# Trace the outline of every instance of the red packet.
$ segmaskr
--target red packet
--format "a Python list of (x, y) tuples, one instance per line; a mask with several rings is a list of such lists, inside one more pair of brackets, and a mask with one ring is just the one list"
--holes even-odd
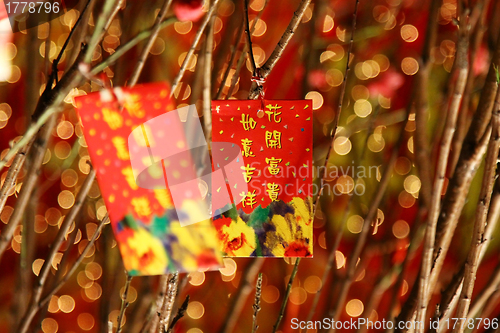
[[(174, 203), (166, 180), (165, 169), (159, 166), (167, 164), (161, 159), (152, 164), (148, 161), (159, 156), (148, 155), (155, 143), (155, 147), (176, 144), (180, 147), (185, 141), (180, 130), (176, 133), (152, 133), (157, 129), (147, 125), (154, 119), (164, 118), (173, 107), (169, 97), (169, 87), (165, 84), (148, 84), (127, 88), (116, 88), (90, 94), (76, 99), (77, 106), (93, 166), (96, 170), (98, 183), (105, 202), (126, 270), (132, 275), (154, 275), (180, 271), (192, 271), (219, 268), (221, 262), (215, 231), (209, 219), (183, 227), (178, 216), (190, 217), (195, 213), (189, 200)], [(187, 153), (181, 163), (185, 170), (179, 169), (182, 174), (190, 175), (189, 167), (193, 165)], [(160, 186), (144, 186), (141, 182), (141, 176), (159, 180)], [(137, 163), (131, 163), (131, 159), (135, 162), (139, 160), (146, 164), (142, 170), (137, 170)], [(138, 171), (143, 171), (140, 178)]]
[(257, 256), (272, 257), (311, 257), (313, 252), (312, 198), (312, 109), (310, 100), (285, 101), (279, 100), (249, 100), (245, 101), (212, 101), (213, 129), (213, 142), (228, 142), (240, 147), (243, 157), (242, 172), (248, 185), (248, 191), (239, 193), (240, 200), (235, 200), (234, 208), (225, 212), (214, 211), (214, 219), (223, 252), (226, 256), (243, 257)]

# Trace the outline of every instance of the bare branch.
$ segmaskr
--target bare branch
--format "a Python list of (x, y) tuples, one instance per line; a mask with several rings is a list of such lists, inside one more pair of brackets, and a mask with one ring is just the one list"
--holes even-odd
[(190, 297), (191, 296), (187, 295), (184, 301), (179, 309), (178, 309), (177, 313), (172, 320), (172, 321), (168, 329), (167, 333), (172, 333), (173, 331), (173, 329), (178, 321), (183, 317), (187, 309)]
[[(419, 287), (417, 313), (416, 320), (420, 322), (426, 319), (426, 315), (427, 307), (434, 285), (429, 283), (433, 263), (434, 245), (436, 232), (436, 228), (439, 215), (441, 200), (441, 195), (444, 184), (450, 150), (459, 110), (468, 75), (468, 62), (467, 58), (468, 46), (468, 38), (466, 17), (465, 13), (461, 16), (459, 33), (455, 63), (457, 71), (457, 78), (453, 95), (448, 112), (444, 131), (440, 146), (436, 176), (433, 187), (431, 200), (429, 208), (429, 213), (424, 244), (423, 256), (419, 278)], [(423, 333), (425, 327), (421, 327), (417, 328), (417, 333)], [(426, 182), (426, 179), (422, 179), (422, 183)]]
[(154, 43), (162, 27), (162, 24), (171, 5), (172, 0), (165, 0), (165, 1), (160, 11), (157, 16), (156, 20), (151, 30), (151, 33), (148, 40), (145, 45), (137, 62), (127, 86), (134, 86), (137, 82), (142, 71), (147, 58)]
[(420, 67), (416, 75), (414, 88), (415, 116), (415, 123), (416, 127), (414, 140), (415, 148), (415, 161), (421, 180), (421, 186), (420, 195), (425, 206), (429, 209), (431, 197), (431, 188), (433, 183), (432, 172), (428, 165), (430, 154), (428, 135), (427, 134), (429, 113), (428, 106), (428, 95), (429, 77), (432, 65), (430, 57), (431, 50), (436, 41), (438, 20), (438, 16), (441, 0), (432, 0), (430, 4), (429, 15), (426, 34), (420, 62)]
[[(280, 58), (284, 50), (293, 36), (302, 18), (305, 11), (309, 5), (311, 0), (302, 0), (298, 8), (295, 12), (287, 28), (281, 37), (278, 43), (272, 53), (268, 59), (260, 69), (260, 74), (262, 78), (266, 78), (270, 73)], [(249, 95), (249, 99), (255, 99), (260, 95), (260, 90), (256, 83), (254, 82), (251, 87)]]
[(170, 95), (171, 97), (179, 84), (190, 61), (205, 29), (214, 14), (220, 0), (214, 0), (210, 8), (196, 34), (192, 44), (185, 58), (177, 75), (173, 81), (171, 89), (171, 93)]
[(158, 332), (161, 333), (167, 332), (168, 329), (173, 308), (178, 289), (178, 273), (172, 273), (168, 281), (168, 286), (167, 293), (165, 297), (161, 311), (159, 324), (159, 328)]
[(258, 312), (261, 310), (260, 304), (260, 300), (262, 291), (262, 273), (259, 273), (258, 280), (257, 278), (255, 297), (254, 305), (252, 306), (254, 311), (253, 315), (252, 332), (252, 333), (256, 332), (258, 328), (257, 321)]
[(164, 301), (168, 286), (168, 275), (162, 275), (160, 278), (158, 290), (158, 294), (156, 298), (156, 307), (154, 310), (154, 315), (152, 319), (151, 325), (149, 328), (149, 333), (156, 333), (160, 317), (160, 312), (163, 306)]
[[(487, 149), (483, 179), (482, 185), (479, 197), (479, 202), (476, 211), (473, 235), (470, 249), (465, 266), (465, 270), (463, 286), (458, 305), (456, 315), (459, 319), (467, 317), (475, 282), (477, 271), (482, 249), (485, 245), (485, 240), (484, 236), (485, 232), (488, 211), (492, 194), (500, 143), (500, 90), (495, 100), (494, 111), (491, 121), (491, 138)], [(453, 333), (462, 333), (465, 328), (465, 324), (458, 327), (454, 327)]]
[(206, 37), (204, 58), (203, 79), (203, 113), (204, 129), (207, 142), (211, 142), (212, 134), (212, 125), (211, 102), (211, 84), (212, 62), (212, 57), (214, 42), (214, 24), (216, 15), (212, 15), (210, 19), (208, 24)]
[(284, 313), (292, 287), (295, 277), (297, 273), (301, 258), (296, 258), (296, 261), (288, 282), (287, 288), (284, 295), (283, 300), (278, 317), (274, 325), (273, 324), (273, 328), (272, 333), (276, 333), (277, 330), (279, 326), (284, 315)]
[(121, 305), (119, 314), (117, 318), (117, 328), (116, 333), (121, 333), (122, 329), (122, 323), (126, 308), (129, 306), (129, 302), (127, 300), (130, 285), (133, 277), (131, 275), (127, 274), (127, 276), (123, 294), (121, 296)]
[(252, 261), (247, 265), (242, 273), (242, 279), (238, 288), (236, 292), (232, 296), (232, 300), (229, 306), (229, 312), (226, 316), (223, 325), (219, 331), (223, 333), (228, 333), (233, 332), (235, 326), (241, 312), (245, 304), (247, 298), (253, 288), (254, 281), (264, 262), (264, 258), (252, 258)]
[(75, 218), (79, 212), (92, 185), (95, 175), (95, 170), (91, 169), (88, 176), (85, 181), (70, 211), (66, 216), (52, 245), (51, 250), (46, 258), (40, 271), (39, 276), (34, 289), (30, 303), (24, 317), (21, 321), (21, 325), (18, 331), (20, 333), (24, 333), (28, 331), (30, 324), (40, 307), (39, 302), (41, 298), (43, 290), (47, 281), (53, 261), (62, 243), (66, 237), (73, 223)]

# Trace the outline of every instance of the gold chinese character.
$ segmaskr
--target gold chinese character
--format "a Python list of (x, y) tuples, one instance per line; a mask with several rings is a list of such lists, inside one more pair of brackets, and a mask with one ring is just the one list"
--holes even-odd
[(244, 192), (240, 193), (240, 196), (244, 197), (243, 198), (242, 204), (244, 208), (245, 207), (248, 205), (252, 208), (257, 202), (255, 198), (256, 197), (255, 190), (252, 192), (248, 192), (246, 195)]
[(280, 171), (279, 167), (278, 169), (278, 164), (283, 160), (274, 157), (270, 157), (272, 158), (266, 158), (266, 162), (269, 166), (268, 169), (270, 174), (273, 175), (277, 175)]
[(131, 167), (127, 167), (123, 169), (122, 168), (122, 173), (125, 177), (125, 178), (129, 185), (133, 190), (136, 190), (138, 187), (135, 180), (132, 168)]
[(149, 200), (145, 197), (142, 197), (138, 198), (132, 198), (131, 203), (134, 207), (134, 209), (139, 216), (141, 216), (145, 217), (151, 215), (151, 211), (149, 203)]
[(249, 131), (250, 129), (254, 129), (256, 126), (256, 122), (253, 118), (248, 115), (242, 114), (242, 118), (240, 122), (240, 123), (244, 124), (243, 125), (244, 130)]
[(253, 175), (256, 168), (252, 167), (250, 167), (250, 164), (247, 164), (247, 166), (242, 166), (241, 169), (244, 170), (243, 175), (245, 176), (245, 180), (248, 184), (251, 180)]
[(272, 201), (276, 201), (278, 196), (279, 190), (279, 185), (275, 183), (267, 183), (267, 191), (269, 196)]
[(277, 104), (274, 106), (270, 104), (265, 107), (271, 111), (265, 111), (265, 112), (268, 116), (269, 121), (271, 121), (271, 116), (273, 116), (273, 118), (274, 122), (279, 123), (282, 121), (281, 117), (278, 118), (278, 116), (282, 113), (277, 111), (277, 110), (282, 108), (282, 107), (277, 105)]
[(118, 137), (118, 136), (112, 138), (112, 142), (115, 147), (117, 151), (117, 157), (122, 160), (129, 160), (130, 158), (127, 147), (125, 139), (122, 137)]
[(155, 197), (163, 208), (168, 208), (173, 207), (173, 204), (171, 196), (169, 190), (165, 189), (154, 189), (154, 193)]
[(265, 136), (266, 140), (266, 144), (268, 148), (272, 148), (281, 149), (281, 132), (274, 130), (273, 132), (267, 131), (266, 132)]
[(110, 128), (114, 130), (119, 128), (122, 127), (123, 123), (123, 119), (121, 115), (117, 112), (107, 108), (103, 108), (102, 111), (103, 116), (103, 120), (108, 124)]
[(251, 146), (253, 143), (253, 141), (248, 139), (249, 138), (244, 138), (246, 139), (241, 139), (241, 140), (243, 147), (243, 151), (244, 157), (253, 157), (255, 156), (253, 152), (251, 150)]
[(134, 117), (142, 118), (145, 116), (145, 112), (142, 108), (142, 104), (139, 102), (140, 98), (140, 96), (136, 94), (129, 94), (125, 99), (124, 103), (124, 107), (131, 116), (136, 116)]

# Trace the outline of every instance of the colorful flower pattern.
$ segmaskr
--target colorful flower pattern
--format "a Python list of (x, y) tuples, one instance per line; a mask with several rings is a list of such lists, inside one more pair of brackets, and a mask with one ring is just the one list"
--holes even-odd
[[(169, 97), (169, 87), (165, 84), (137, 85), (132, 88), (115, 88), (114, 92), (107, 90), (77, 98), (76, 102), (93, 166), (96, 170), (100, 190), (105, 202), (126, 270), (133, 275), (155, 275), (178, 271), (195, 271), (201, 269), (215, 269), (221, 266), (221, 258), (215, 229), (209, 219), (182, 228), (179, 222), (179, 216), (199, 220), (196, 214), (195, 203), (184, 199), (180, 206), (174, 208), (169, 188), (144, 189), (138, 186), (131, 165), (127, 142), (127, 138), (134, 129), (148, 120), (174, 109)], [(162, 177), (162, 170), (149, 168), (152, 177)]]
[(269, 257), (312, 257), (313, 251), (312, 204), (312, 111), (311, 102), (306, 100), (290, 101), (255, 100), (257, 101), (212, 101), (213, 142), (230, 142), (239, 146), (243, 154), (244, 166), (242, 172), (248, 185), (248, 193), (241, 193), (242, 200), (225, 211), (215, 211), (214, 224), (217, 230), (222, 252), (227, 256), (240, 257), (262, 256)]

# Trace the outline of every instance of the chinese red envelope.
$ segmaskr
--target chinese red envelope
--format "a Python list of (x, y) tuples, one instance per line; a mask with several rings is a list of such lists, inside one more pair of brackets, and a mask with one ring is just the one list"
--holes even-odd
[[(177, 151), (186, 145), (180, 125), (174, 122), (174, 130), (162, 132), (153, 126), (161, 123), (155, 119), (172, 122), (175, 117), (167, 117), (174, 112), (169, 96), (169, 87), (165, 84), (149, 84), (128, 88), (116, 88), (90, 94), (76, 99), (77, 106), (93, 166), (96, 170), (97, 179), (123, 259), (125, 268), (132, 275), (154, 275), (180, 271), (195, 271), (201, 269), (212, 269), (220, 267), (221, 260), (218, 248), (216, 232), (209, 218), (187, 226), (181, 226), (180, 217), (196, 219), (196, 201), (186, 199), (174, 201), (167, 180), (167, 169), (178, 168), (169, 172), (175, 176), (183, 174), (188, 177), (196, 177), (193, 171), (189, 169), (193, 164), (188, 153), (174, 163), (151, 152), (159, 146), (177, 145), (172, 151)], [(152, 186), (151, 180), (156, 180), (160, 186)]]
[[(229, 142), (240, 148), (243, 156), (243, 165), (241, 171), (248, 186), (248, 191), (239, 193), (239, 198), (233, 197), (234, 204), (232, 209), (214, 212), (214, 220), (223, 253), (228, 256), (241, 257), (261, 256), (268, 257), (311, 257), (313, 252), (312, 198), (312, 109), (310, 100), (285, 101), (277, 100), (249, 100), (245, 101), (212, 101), (213, 129), (213, 143), (212, 154), (214, 158), (223, 152), (216, 151), (216, 142)], [(229, 181), (226, 187), (231, 188)]]

